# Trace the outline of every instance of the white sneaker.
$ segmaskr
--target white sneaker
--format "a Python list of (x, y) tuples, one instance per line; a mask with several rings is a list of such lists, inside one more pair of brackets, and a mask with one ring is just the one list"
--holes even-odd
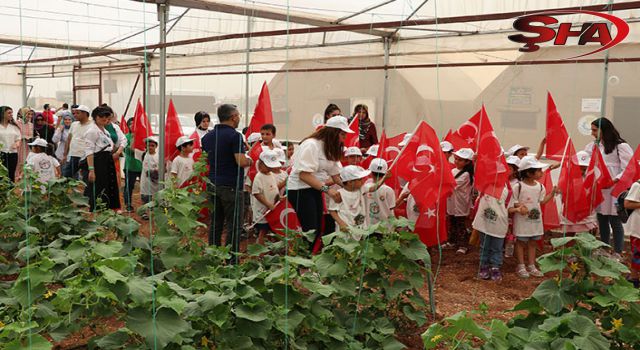
[(457, 249), (456, 253), (459, 254), (463, 255), (467, 253), (468, 252), (468, 248), (464, 247), (461, 247)]
[(517, 266), (516, 273), (519, 277), (524, 278), (529, 278), (530, 276), (525, 267), (524, 264), (518, 264)]
[(441, 245), (441, 248), (445, 250), (453, 249), (455, 246), (452, 244), (448, 242), (445, 242), (445, 243)]
[(537, 269), (535, 265), (529, 265), (528, 267), (528, 271), (529, 275), (536, 277), (544, 277), (544, 274), (540, 271)]

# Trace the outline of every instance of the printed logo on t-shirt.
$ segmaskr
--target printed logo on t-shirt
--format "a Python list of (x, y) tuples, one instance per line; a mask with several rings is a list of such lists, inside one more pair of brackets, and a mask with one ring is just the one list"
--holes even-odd
[(526, 217), (530, 220), (538, 221), (541, 217), (541, 214), (539, 210), (536, 208), (530, 210), (528, 216)]
[(40, 169), (42, 170), (46, 170), (50, 169), (52, 165), (50, 161), (47, 159), (41, 159), (38, 164)]
[(354, 221), (356, 225), (360, 225), (364, 224), (365, 220), (365, 216), (361, 214), (358, 214), (354, 219)]
[(378, 204), (379, 203), (373, 202), (370, 205), (370, 212), (374, 215), (376, 215), (380, 213), (380, 208)]
[(498, 220), (497, 219), (498, 216), (496, 212), (493, 208), (486, 208), (483, 212), (483, 217), (488, 221), (490, 221), (494, 222)]

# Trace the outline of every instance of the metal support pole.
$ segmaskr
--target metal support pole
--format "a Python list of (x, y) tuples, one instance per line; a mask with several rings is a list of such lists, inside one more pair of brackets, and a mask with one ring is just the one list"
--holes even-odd
[[(245, 126), (249, 126), (249, 82), (250, 60), (250, 42), (251, 38), (248, 34), (246, 45), (246, 51), (245, 74), (245, 104), (244, 108), (245, 114), (244, 118), (245, 120)], [(251, 29), (251, 25), (252, 17), (247, 15), (247, 33), (250, 33)]]
[[(159, 151), (159, 178), (161, 179), (160, 186), (163, 187), (162, 181), (165, 177), (165, 129), (165, 112), (166, 78), (166, 47), (160, 47), (160, 60), (159, 83)], [(164, 44), (166, 41), (166, 24), (168, 16), (168, 6), (166, 3), (158, 4), (158, 12), (160, 35), (160, 44)]]
[[(606, 50), (604, 60), (603, 78), (602, 89), (601, 106), (600, 117), (606, 117), (606, 111), (608, 83), (609, 58), (609, 50)], [(608, 13), (611, 14), (612, 12), (612, 0), (608, 0)], [(610, 22), (608, 25), (609, 29), (611, 28)]]
[(22, 106), (27, 106), (27, 99), (28, 101), (27, 92), (27, 68), (25, 65), (22, 70)]
[(384, 83), (383, 102), (383, 106), (382, 125), (384, 131), (387, 125), (388, 114), (389, 96), (389, 71), (388, 71), (391, 41), (389, 38), (384, 38)]

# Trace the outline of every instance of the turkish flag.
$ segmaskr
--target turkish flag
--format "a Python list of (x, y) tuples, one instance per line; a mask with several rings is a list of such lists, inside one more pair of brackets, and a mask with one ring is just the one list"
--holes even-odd
[(428, 247), (437, 246), (447, 241), (446, 209), (446, 201), (442, 200), (436, 205), (421, 213), (418, 218), (415, 225), (415, 232), (423, 243)]
[[(548, 202), (542, 205), (541, 206), (542, 212), (543, 226), (545, 231), (560, 227), (559, 209), (558, 211), (555, 199), (553, 199)], [(543, 180), (542, 184), (548, 194), (553, 188), (553, 185), (551, 177), (551, 170), (545, 171)]]
[(120, 122), (120, 126), (119, 124), (121, 130), (124, 134), (128, 134), (130, 131), (128, 127), (127, 122), (124, 115), (121, 118)]
[(482, 106), (481, 113), (481, 120), (483, 120), (481, 131), (482, 131), (477, 148), (477, 156), (474, 182), (474, 186), (479, 192), (499, 199), (508, 180), (510, 173), (510, 168), (507, 164), (499, 141), (486, 114), (485, 106)]
[(622, 175), (619, 180), (613, 188), (612, 193), (613, 197), (618, 197), (621, 193), (629, 189), (635, 181), (640, 180), (640, 144), (635, 152), (633, 156), (630, 160)]
[(445, 140), (450, 142), (456, 151), (462, 148), (470, 148), (477, 153), (478, 142), (482, 134), (486, 132), (486, 126), (490, 125), (484, 107), (465, 122), (456, 130), (448, 134), (445, 138)]
[(432, 208), (438, 200), (444, 200), (455, 186), (455, 181), (449, 167), (445, 156), (440, 147), (436, 133), (426, 122), (421, 121), (415, 130), (412, 137), (391, 166), (393, 175), (409, 180), (409, 189), (419, 207), (424, 208)]
[(173, 160), (179, 153), (175, 145), (176, 142), (183, 134), (179, 118), (174, 105), (171, 98), (169, 103), (166, 117), (165, 130), (165, 160)]
[(358, 147), (358, 149), (360, 145), (359, 142), (359, 119), (358, 117), (354, 117), (349, 125), (349, 128), (355, 133), (353, 133), (346, 134), (345, 144), (344, 142), (345, 147)]
[(602, 190), (611, 187), (614, 183), (598, 146), (594, 142), (591, 158), (585, 175), (584, 182), (586, 197), (589, 203), (591, 211), (604, 201)]
[(562, 195), (563, 211), (563, 216), (571, 222), (576, 223), (587, 217), (590, 213), (589, 203), (587, 201), (582, 173), (577, 161), (576, 151), (554, 103), (550, 93), (548, 94), (547, 115), (547, 127), (546, 131), (547, 137), (547, 157), (561, 161), (561, 167), (558, 187)]
[(134, 119), (132, 127), (134, 135), (133, 139), (133, 143), (134, 153), (136, 158), (142, 160), (142, 155), (146, 150), (146, 144), (145, 139), (153, 135), (153, 133), (150, 122), (142, 105), (139, 99), (134, 113)]
[(248, 154), (249, 156), (253, 161), (252, 165), (250, 166), (248, 170), (248, 175), (252, 182), (253, 181), (258, 172), (258, 169), (257, 169), (259, 157), (262, 152), (262, 145), (260, 142), (256, 142), (252, 147), (249, 152)]
[(566, 155), (567, 141), (569, 137), (563, 121), (558, 111), (555, 103), (550, 93), (548, 91), (547, 102), (546, 137), (545, 141), (546, 143), (546, 158), (561, 162)]
[(268, 124), (273, 124), (273, 120), (272, 109), (268, 87), (266, 81), (265, 81), (262, 86), (258, 101), (254, 110), (254, 114), (251, 120), (247, 130), (244, 137), (248, 138), (251, 133), (260, 133), (260, 129), (263, 125)]
[(195, 131), (188, 137), (194, 141), (194, 146), (193, 150), (192, 157), (196, 162), (198, 161), (202, 153), (202, 150), (201, 141), (197, 131)]
[(287, 231), (302, 231), (302, 229), (295, 211), (286, 198), (281, 200), (276, 204), (274, 209), (269, 211), (265, 216), (266, 219), (272, 231), (282, 236), (285, 236)]
[(400, 148), (399, 144), (404, 138), (406, 132), (400, 134), (390, 138), (387, 138), (385, 131), (383, 130), (379, 143), (379, 145), (377, 157), (384, 159), (388, 162), (392, 162), (396, 158), (400, 152)]

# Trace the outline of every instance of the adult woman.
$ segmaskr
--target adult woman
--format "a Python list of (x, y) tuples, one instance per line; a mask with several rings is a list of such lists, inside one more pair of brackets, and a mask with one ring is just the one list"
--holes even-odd
[(112, 156), (114, 161), (116, 172), (116, 179), (119, 189), (121, 186), (121, 179), (120, 156), (122, 155), (127, 144), (127, 140), (119, 125), (119, 123), (115, 114), (111, 107), (110, 107), (105, 103), (100, 106), (111, 112), (111, 116), (110, 123), (105, 125), (105, 129), (109, 134), (115, 146), (112, 152)]
[(41, 113), (36, 113), (34, 123), (34, 127), (33, 136), (41, 138), (47, 141), (47, 143), (52, 143), (52, 139), (55, 132), (53, 127), (47, 123), (46, 117)]
[(94, 119), (94, 123), (87, 130), (85, 134), (85, 155), (87, 168), (82, 170), (88, 171), (88, 182), (85, 191), (85, 195), (88, 196), (91, 211), (94, 211), (96, 207), (96, 200), (101, 199), (109, 209), (120, 209), (119, 192), (116, 177), (116, 169), (112, 152), (116, 146), (109, 132), (105, 127), (111, 123), (112, 113), (111, 107), (99, 106), (94, 109), (91, 115)]
[(34, 128), (33, 119), (35, 112), (29, 107), (22, 107), (18, 112), (18, 117), (16, 123), (20, 129), (22, 135), (20, 148), (18, 152), (18, 160), (16, 174), (18, 178), (22, 173), (22, 167), (26, 158), (28, 155), (30, 150), (28, 144), (33, 141), (33, 134)]
[(359, 118), (359, 141), (361, 150), (364, 154), (369, 148), (369, 147), (375, 144), (378, 144), (377, 131), (374, 123), (370, 120), (367, 106), (363, 104), (358, 104), (354, 109), (353, 115), (351, 119), (355, 118)]
[(52, 138), (53, 143), (56, 145), (55, 157), (61, 162), (64, 157), (64, 153), (65, 145), (69, 136), (71, 126), (73, 119), (71, 112), (67, 111), (63, 111), (60, 115), (62, 121), (56, 129)]
[[(612, 123), (606, 118), (599, 118), (591, 123), (591, 132), (595, 140), (586, 146), (585, 151), (591, 155), (593, 151), (594, 144), (596, 144), (602, 153), (604, 161), (615, 183), (619, 180), (633, 155), (633, 150), (620, 135)], [(611, 187), (602, 191), (604, 202), (596, 208), (601, 240), (609, 245), (611, 229), (613, 229), (613, 243), (615, 252), (619, 254), (623, 251), (624, 239), (624, 230), (621, 222), (617, 215), (615, 204), (616, 200), (611, 194)]]
[(316, 131), (301, 143), (294, 155), (292, 160), (293, 166), (288, 182), (288, 194), (290, 202), (294, 206), (303, 231), (315, 231), (317, 242), (321, 235), (321, 226), (323, 210), (322, 192), (339, 202), (339, 193), (324, 183), (331, 177), (335, 183), (341, 184), (339, 175), (340, 167), (339, 161), (342, 155), (342, 148), (347, 133), (354, 133), (348, 127), (346, 117), (337, 116), (328, 120), (324, 127)]
[(5, 167), (8, 171), (8, 175), (11, 181), (14, 182), (15, 178), (18, 159), (18, 153), (21, 143), (21, 135), (20, 128), (13, 119), (13, 110), (7, 106), (0, 106), (0, 159)]
[(335, 104), (331, 103), (325, 108), (324, 115), (324, 123), (326, 124), (329, 119), (335, 116), (341, 115), (341, 111), (339, 107)]

